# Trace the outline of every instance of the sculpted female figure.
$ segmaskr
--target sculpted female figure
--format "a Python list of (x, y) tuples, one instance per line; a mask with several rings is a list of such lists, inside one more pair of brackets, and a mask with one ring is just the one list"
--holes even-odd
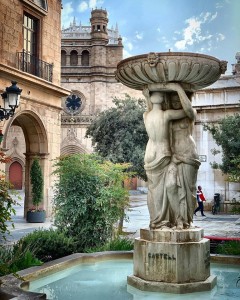
[[(195, 142), (192, 135), (196, 112), (191, 106), (186, 117), (180, 120), (176, 120), (171, 122), (170, 130), (171, 134), (171, 145), (173, 168), (176, 174), (173, 180), (175, 179), (175, 186), (177, 186), (177, 190), (176, 190), (178, 198), (179, 212), (177, 219), (177, 227), (180, 229), (189, 227), (193, 220), (193, 215), (196, 203), (195, 186), (197, 178), (197, 174), (200, 163)], [(181, 98), (188, 98), (185, 92), (180, 85), (176, 88), (177, 94), (172, 93), (170, 97), (172, 108), (176, 110), (182, 110)]]
[(147, 99), (149, 110), (144, 113), (144, 122), (149, 138), (145, 153), (144, 164), (148, 179), (148, 207), (150, 215), (150, 228), (160, 228), (164, 226), (173, 227), (177, 225), (177, 221), (179, 214), (179, 206), (177, 194), (174, 194), (177, 190), (176, 182), (175, 165), (173, 158), (171, 147), (169, 129), (170, 121), (181, 119), (187, 116), (191, 116), (192, 112), (191, 103), (187, 97), (180, 97), (181, 104), (183, 109), (175, 110), (174, 109), (164, 110), (162, 106), (165, 98), (166, 98), (166, 91), (172, 90), (179, 92), (179, 85), (174, 83), (170, 83), (166, 84), (149, 84), (148, 89), (144, 89), (143, 93)]

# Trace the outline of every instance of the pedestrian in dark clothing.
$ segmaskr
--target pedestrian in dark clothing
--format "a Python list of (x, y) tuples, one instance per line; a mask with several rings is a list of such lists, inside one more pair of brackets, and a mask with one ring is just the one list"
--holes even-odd
[(198, 189), (196, 195), (197, 200), (198, 204), (198, 207), (195, 209), (194, 214), (196, 216), (197, 216), (196, 213), (197, 212), (200, 210), (201, 211), (201, 215), (204, 216), (205, 216), (204, 212), (202, 211), (204, 211), (204, 207), (203, 202), (207, 200), (205, 198), (202, 191), (202, 187), (200, 186), (198, 186)]

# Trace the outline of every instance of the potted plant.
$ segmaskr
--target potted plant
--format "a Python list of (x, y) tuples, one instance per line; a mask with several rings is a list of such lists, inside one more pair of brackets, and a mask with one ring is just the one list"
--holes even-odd
[(39, 204), (42, 202), (43, 196), (43, 184), (44, 184), (42, 171), (39, 162), (39, 160), (36, 156), (33, 161), (30, 172), (30, 180), (32, 187), (32, 202), (34, 206), (34, 207), (27, 212), (27, 221), (31, 223), (41, 223), (45, 222), (46, 217), (46, 213), (45, 210), (39, 208)]

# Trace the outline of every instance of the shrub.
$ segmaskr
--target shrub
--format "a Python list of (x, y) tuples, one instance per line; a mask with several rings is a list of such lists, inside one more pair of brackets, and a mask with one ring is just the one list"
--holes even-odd
[(234, 205), (231, 211), (232, 214), (240, 214), (240, 207), (239, 207), (236, 205)]
[(216, 253), (220, 254), (231, 255), (240, 255), (240, 241), (227, 241), (222, 244), (219, 244), (216, 249)]
[(104, 161), (95, 155), (79, 155), (64, 156), (57, 160), (55, 165), (56, 169), (55, 174), (58, 174), (59, 180), (55, 186), (54, 206), (55, 208), (55, 224), (59, 230), (66, 231), (68, 236), (73, 236), (78, 242), (78, 251), (83, 251), (88, 248), (104, 245), (112, 236), (114, 225), (122, 216), (125, 208), (129, 201), (128, 191), (123, 186), (124, 179), (128, 178), (128, 174), (124, 172), (129, 166), (128, 164), (115, 164)]
[(30, 176), (32, 188), (32, 201), (34, 206), (36, 206), (37, 211), (38, 209), (38, 207), (41, 202), (43, 198), (43, 184), (44, 184), (42, 172), (39, 162), (39, 160), (38, 158), (34, 158), (31, 168), (30, 172)]
[(76, 252), (76, 244), (73, 238), (67, 237), (64, 233), (57, 230), (50, 229), (48, 230), (36, 230), (33, 232), (20, 239), (15, 246), (14, 249), (22, 248), (23, 250), (28, 249), (34, 253), (37, 258), (44, 262), (52, 260), (66, 256)]
[(133, 250), (134, 246), (134, 241), (127, 238), (124, 238), (118, 237), (108, 242), (104, 245), (100, 247), (92, 248), (87, 250), (86, 252), (92, 252), (111, 251), (129, 251)]
[(20, 246), (12, 248), (11, 246), (0, 246), (0, 276), (4, 276), (11, 273), (14, 273), (21, 270), (34, 266), (38, 266), (42, 264), (42, 262), (36, 258), (33, 252), (32, 252), (27, 248), (24, 249)]

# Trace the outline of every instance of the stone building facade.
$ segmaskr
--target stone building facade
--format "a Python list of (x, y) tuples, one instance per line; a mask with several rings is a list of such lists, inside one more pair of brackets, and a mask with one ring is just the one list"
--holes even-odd
[(61, 0), (40, 1), (34, 0), (21, 0), (15, 1), (1, 0), (0, 29), (0, 88), (2, 93), (7, 86), (11, 85), (11, 81), (17, 81), (18, 86), (22, 89), (20, 104), (13, 117), (0, 123), (4, 138), (0, 148), (14, 158), (6, 168), (6, 176), (11, 179), (15, 186), (25, 190), (25, 197), (24, 210), (26, 215), (27, 210), (32, 207), (31, 196), (30, 169), (32, 161), (35, 156), (39, 156), (44, 178), (44, 199), (41, 207), (45, 209), (48, 215), (51, 213), (52, 187), (54, 179), (52, 174), (53, 168), (53, 159), (60, 155), (61, 132), (61, 99), (69, 94), (69, 91), (60, 86), (61, 64)]
[(216, 123), (228, 115), (232, 115), (237, 112), (240, 113), (240, 62), (238, 59), (238, 52), (236, 55), (237, 63), (233, 65), (233, 75), (223, 76), (216, 82), (212, 85), (208, 87), (196, 92), (193, 98), (193, 105), (197, 111), (197, 119), (195, 124), (194, 135), (200, 157), (201, 163), (198, 174), (198, 185), (202, 186), (208, 200), (213, 200), (214, 193), (220, 193), (222, 201), (226, 200), (235, 201), (240, 202), (240, 183), (231, 183), (226, 180), (226, 176), (224, 176), (220, 170), (213, 169), (210, 164), (214, 162), (221, 163), (221, 153), (216, 155), (213, 149), (221, 150), (216, 144), (212, 137), (211, 133), (203, 130), (203, 125), (207, 123)]
[(62, 65), (61, 69), (62, 86), (72, 91), (71, 95), (63, 100), (62, 129), (62, 138), (61, 153), (64, 154), (78, 152), (92, 152), (91, 140), (84, 138), (87, 126), (89, 125), (94, 115), (112, 106), (112, 101), (114, 97), (124, 98), (126, 93), (137, 98), (143, 98), (141, 92), (130, 89), (117, 82), (114, 73), (118, 64), (123, 58), (123, 49), (122, 40), (117, 27), (109, 29), (107, 11), (102, 9), (96, 9), (91, 11), (90, 26), (85, 26), (81, 24), (77, 25), (75, 18), (68, 28), (62, 30), (62, 40), (61, 47)]

